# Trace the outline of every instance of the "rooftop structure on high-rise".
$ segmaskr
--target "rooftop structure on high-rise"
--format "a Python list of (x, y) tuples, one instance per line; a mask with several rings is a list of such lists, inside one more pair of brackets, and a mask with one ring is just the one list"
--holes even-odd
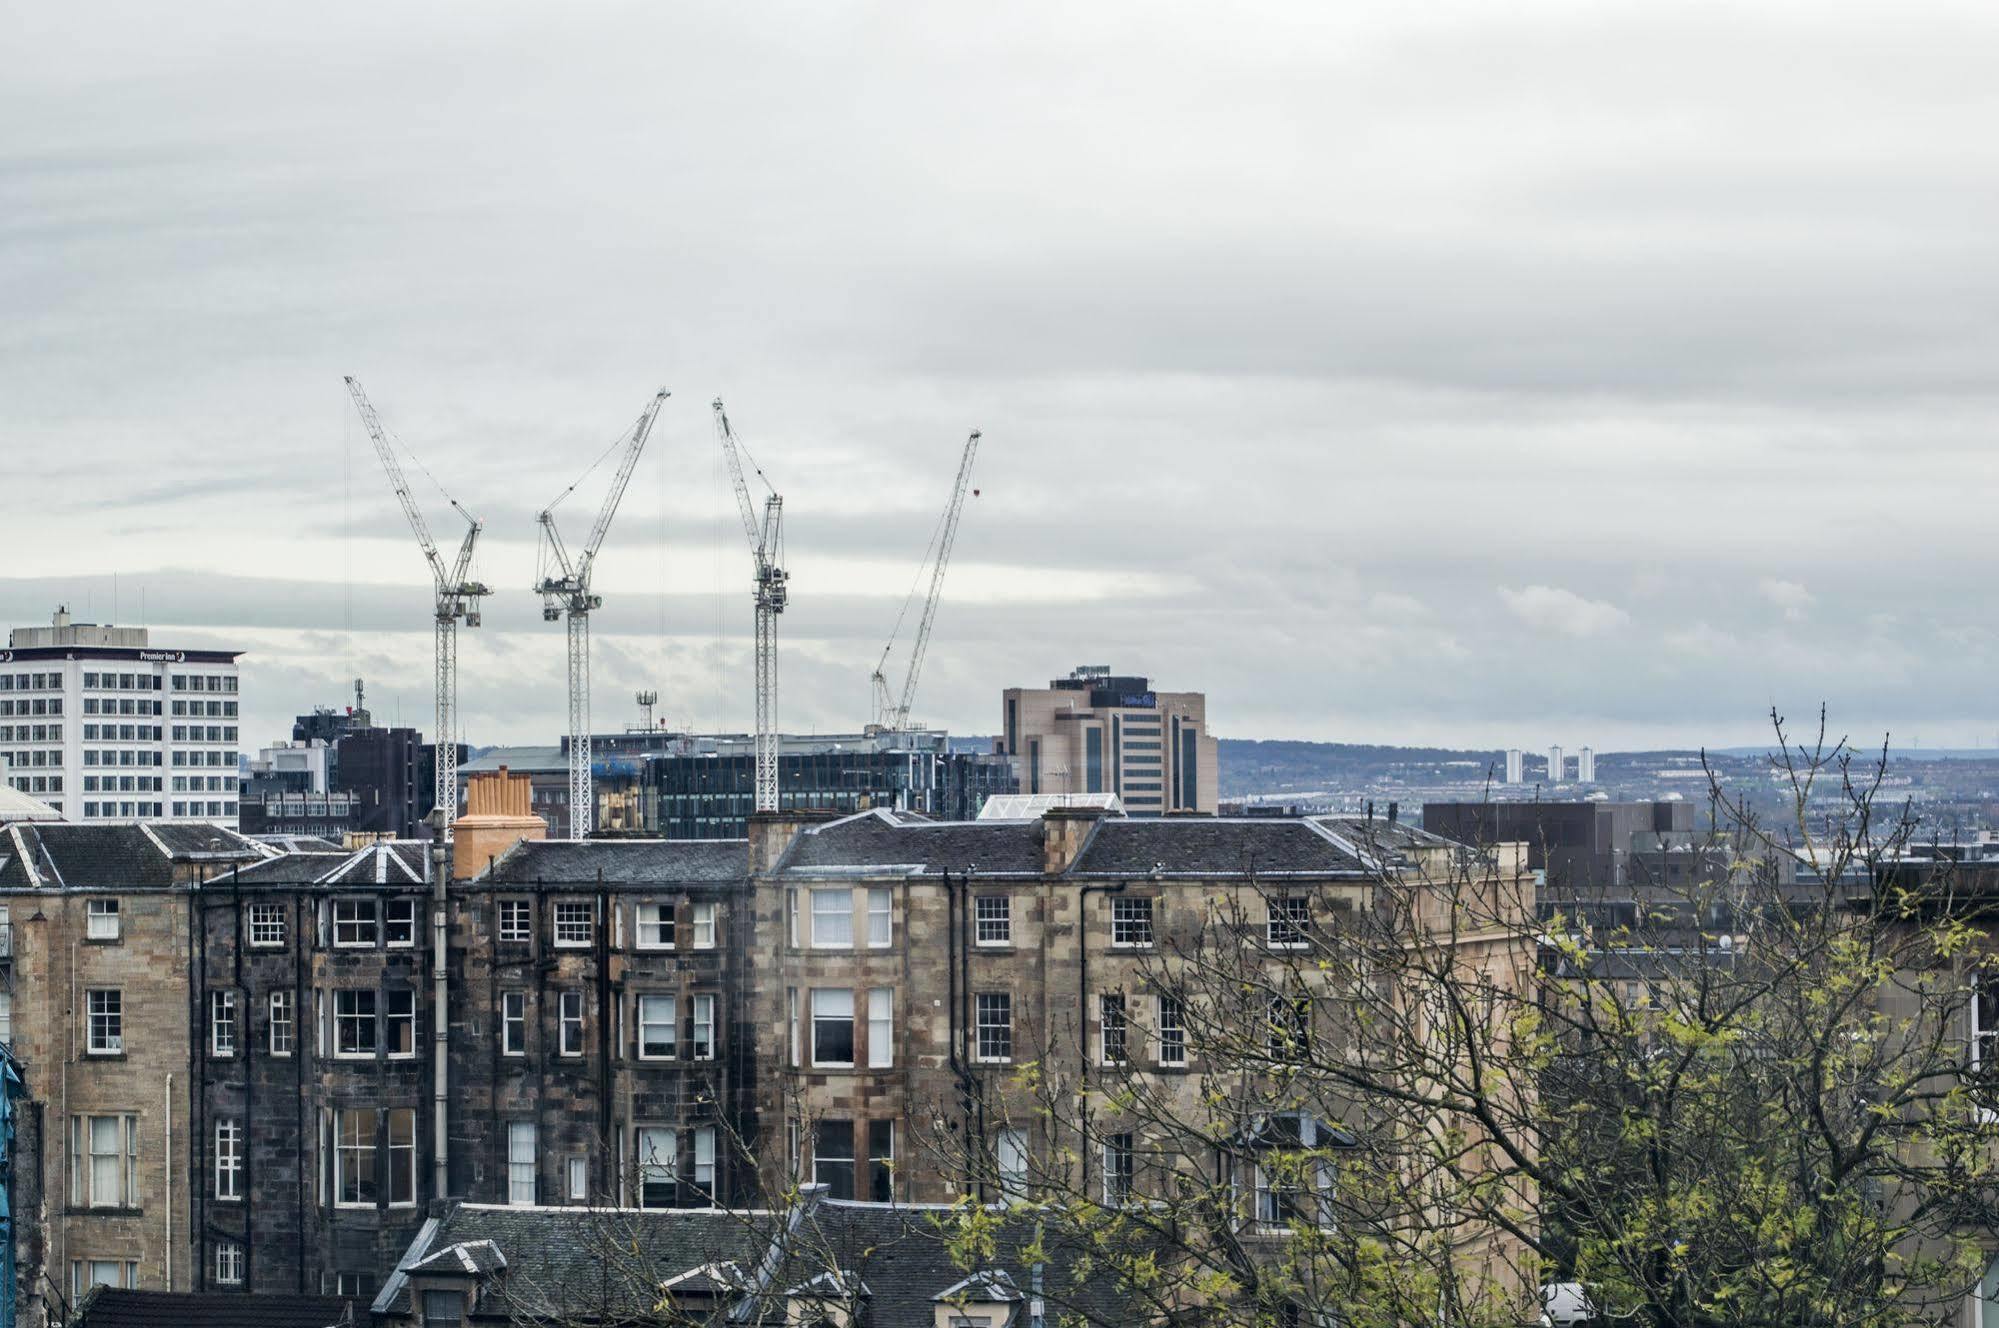
[(1216, 742), (1207, 729), (1205, 693), (1155, 691), (1147, 677), (1112, 674), (1107, 666), (1084, 666), (1042, 688), (1009, 688), (1004, 691), (1002, 751), (1011, 761), (1022, 793), (1112, 793), (1132, 816), (1188, 812), (1216, 813), (1218, 800)]

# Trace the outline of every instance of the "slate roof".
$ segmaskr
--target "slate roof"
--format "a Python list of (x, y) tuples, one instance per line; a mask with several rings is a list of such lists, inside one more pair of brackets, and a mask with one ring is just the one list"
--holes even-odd
[(0, 834), (0, 886), (59, 888), (134, 888), (170, 886), (175, 861), (206, 861), (219, 875), (233, 865), (263, 862), (271, 851), (231, 831), (204, 824), (91, 824), (24, 822), (8, 825)]
[(888, 869), (897, 874), (937, 875), (975, 870), (978, 875), (1041, 875), (1044, 862), (1041, 822), (938, 822), (904, 819), (886, 811), (869, 811), (808, 828), (793, 841), (780, 866), (781, 872), (858, 873)]
[(750, 875), (748, 840), (605, 839), (580, 841), (561, 840), (522, 841), (499, 858), (481, 878), (497, 884), (593, 884), (601, 878), (606, 885), (647, 885), (657, 883), (746, 884)]
[(98, 1285), (82, 1300), (74, 1328), (331, 1328), (352, 1311), (347, 1323), (366, 1324), (367, 1309), (342, 1298), (283, 1294), (197, 1293), (116, 1289)]
[[(829, 1278), (834, 1264), (849, 1286), (857, 1280), (865, 1289), (866, 1323), (888, 1325), (931, 1324), (940, 1299), (962, 1297), (966, 1303), (990, 1303), (1012, 1290), (1031, 1286), (1032, 1273), (1022, 1252), (1036, 1243), (1035, 1223), (1029, 1216), (993, 1229), (993, 1255), (969, 1271), (952, 1260), (943, 1225), (953, 1211), (944, 1207), (886, 1205), (821, 1199), (804, 1213), (786, 1244), (784, 1256), (747, 1321), (778, 1324), (785, 1321), (784, 1292)], [(1083, 1251), (1058, 1234), (1044, 1237), (1043, 1291), (1050, 1303), (1049, 1320), (1107, 1325), (1129, 1322), (1129, 1297)]]
[(246, 885), (296, 885), (311, 884), (346, 862), (351, 855), (345, 851), (309, 851), (286, 853), (273, 859), (244, 866), (224, 878)]
[(1144, 876), (1157, 870), (1168, 876), (1363, 875), (1369, 868), (1357, 846), (1312, 821), (1269, 818), (1223, 818), (1202, 816), (1150, 819), (1105, 819), (1098, 822), (1069, 875), (1124, 878)]
[(322, 880), (326, 884), (349, 885), (383, 884), (390, 885), (422, 884), (426, 878), (425, 853), (430, 846), (428, 841), (399, 840), (379, 842), (354, 852), (346, 863), (339, 865)]
[(745, 1268), (757, 1268), (786, 1215), (705, 1210), (598, 1210), (558, 1207), (518, 1207), (458, 1203), (424, 1225), (373, 1303), (376, 1314), (407, 1314), (410, 1306), (408, 1270), (453, 1246), (490, 1242), (506, 1268), (492, 1283), (519, 1317), (541, 1316), (587, 1322), (593, 1319), (649, 1316), (658, 1298), (658, 1286), (667, 1280), (716, 1262), (734, 1262)]

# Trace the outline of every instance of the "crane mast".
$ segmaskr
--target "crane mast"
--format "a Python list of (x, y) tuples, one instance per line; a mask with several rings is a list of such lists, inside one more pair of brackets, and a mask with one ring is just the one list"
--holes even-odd
[[(918, 680), (941, 596), (941, 592), (981, 435), (980, 430), (972, 430), (968, 436), (940, 530), (928, 593), (913, 644), (899, 701), (889, 716), (893, 728), (907, 729)], [(886, 679), (879, 666), (874, 677), (878, 709), (888, 700)], [(886, 665), (887, 649), (882, 660)]]
[(434, 577), (435, 808), (445, 809), (441, 837), (450, 839), (449, 822), (456, 817), (458, 780), (456, 731), (457, 711), (457, 628), (461, 620), (467, 628), (480, 626), (480, 601), (491, 589), (471, 578), (471, 563), (482, 524), (447, 494), (446, 498), (468, 524), (454, 564), (447, 568), (409, 485), (388, 434), (357, 378), (348, 375), (344, 380)]
[[(776, 726), (777, 681), (775, 659), (775, 617), (784, 611), (788, 598), (788, 572), (781, 567), (782, 497), (772, 489), (765, 498), (763, 515), (760, 523), (743, 471), (741, 449), (733, 433), (721, 398), (712, 403), (718, 437), (728, 464), (739, 511), (752, 551), (755, 578), (754, 599), (756, 618), (755, 663), (754, 810), (775, 811), (778, 805), (778, 738)], [(768, 490), (769, 482), (759, 467), (757, 472)]]
[(572, 560), (556, 526), (553, 508), (576, 487), (573, 483), (536, 518), (542, 530), (543, 570), (534, 588), (543, 598), (543, 616), (546, 621), (567, 618), (568, 752), (570, 838), (587, 839), (593, 827), (595, 812), (590, 715), (590, 613), (603, 602), (591, 587), (595, 561), (660, 409), (670, 392), (660, 388), (627, 436), (616, 472), (580, 556)]

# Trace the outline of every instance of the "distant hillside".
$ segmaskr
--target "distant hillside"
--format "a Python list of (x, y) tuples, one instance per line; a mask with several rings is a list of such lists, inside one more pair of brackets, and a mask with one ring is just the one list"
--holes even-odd
[(1504, 752), (1282, 740), (1251, 740), (1222, 738), (1218, 740), (1220, 795), (1225, 799), (1249, 794), (1300, 791), (1355, 784), (1390, 767), (1414, 766), (1432, 769), (1463, 762), (1479, 770), (1504, 763)]

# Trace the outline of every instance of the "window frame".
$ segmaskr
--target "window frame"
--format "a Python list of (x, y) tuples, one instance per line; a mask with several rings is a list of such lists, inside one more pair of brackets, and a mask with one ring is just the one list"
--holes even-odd
[[(854, 1069), (857, 1048), (854, 993), (852, 988), (812, 988), (808, 998), (807, 1016), (809, 1023), (811, 1065), (815, 1068)], [(847, 1055), (845, 1060), (821, 1058), (821, 1044), (820, 1029), (822, 1022), (831, 1027), (836, 1026), (844, 1020), (846, 1027)], [(822, 996), (831, 999), (845, 997), (846, 1007), (844, 1017), (836, 1011), (822, 1015), (820, 1008)]]
[(533, 937), (534, 910), (532, 899), (513, 897), (496, 900), (496, 941), (502, 944), (531, 944)]
[[(593, 900), (568, 898), (552, 900), (552, 943), (555, 949), (578, 950), (590, 949), (595, 943), (597, 919)], [(581, 911), (581, 940), (576, 937), (573, 931), (578, 923), (577, 910)], [(572, 929), (570, 934), (565, 938), (565, 928)], [(566, 909), (571, 914), (564, 917)]]
[[(1155, 996), (1155, 1058), (1158, 1066), (1183, 1069), (1188, 1063), (1189, 1058), (1184, 999), (1177, 996), (1162, 993)], [(1169, 1056), (1169, 1050), (1177, 1045), (1178, 1056)], [(1169, 1008), (1174, 1015), (1168, 1019)]]
[[(386, 899), (383, 911), (382, 933), (385, 948), (415, 948), (420, 930), (421, 912), (415, 897), (403, 896)], [(406, 939), (397, 939), (396, 928), (407, 925)], [(406, 918), (398, 919), (398, 912), (406, 913)]]
[[(1156, 946), (1157, 899), (1151, 895), (1112, 895), (1111, 948), (1123, 950), (1148, 949)], [(1142, 905), (1142, 916), (1120, 917), (1120, 912), (1137, 909)], [(1135, 934), (1142, 931), (1142, 936)]]
[[(393, 1060), (412, 1060), (418, 1056), (420, 1044), (420, 1015), (417, 989), (413, 987), (392, 987), (386, 991), (381, 1005), (382, 1015), (381, 1041), (385, 1058)], [(397, 1051), (395, 1031), (398, 1023), (407, 1024), (409, 1046), (407, 1051)], [(395, 1008), (399, 1002), (407, 1002), (407, 1009), (401, 1013)]]
[(500, 1019), (501, 1040), (500, 1052), (503, 1057), (524, 1058), (527, 1053), (527, 992), (523, 989), (512, 989), (501, 992)]
[[(85, 1006), (86, 1029), (85, 1052), (87, 1057), (118, 1057), (124, 1055), (122, 1035), (122, 988), (87, 988)], [(100, 1026), (106, 1034), (101, 1044), (99, 1037)]]
[[(505, 1204), (510, 1207), (533, 1207), (538, 1205), (538, 1125), (534, 1120), (512, 1119), (507, 1122), (505, 1176)], [(525, 1139), (525, 1150), (518, 1147)], [(524, 1150), (525, 1158), (516, 1155)], [(525, 1198), (520, 1196), (524, 1185)]]
[(220, 1286), (242, 1286), (245, 1278), (243, 1245), (231, 1239), (220, 1239), (216, 1245), (214, 1272), (216, 1283)]
[(85, 940), (94, 943), (110, 943), (122, 940), (122, 922), (119, 899), (111, 896), (91, 896), (86, 899), (86, 919)]
[[(380, 1022), (382, 1007), (378, 992), (372, 988), (349, 987), (334, 989), (332, 1004), (333, 1059), (355, 1061), (375, 1059), (383, 1044)], [(345, 1031), (349, 1027), (356, 1031), (356, 1050), (345, 1049)], [(341, 1004), (350, 998), (354, 1008), (343, 1013)], [(365, 998), (366, 1013), (360, 1010)], [(366, 1046), (359, 1046), (365, 1036)]]
[[(281, 902), (253, 901), (248, 906), (246, 927), (247, 943), (252, 949), (272, 949), (284, 947), (289, 931), (285, 907)], [(275, 927), (275, 936), (269, 933)]]
[[(332, 947), (338, 949), (369, 949), (378, 948), (382, 930), (380, 901), (373, 896), (336, 896), (331, 903), (331, 925)], [(344, 907), (355, 910), (352, 916), (343, 918), (342, 914)], [(349, 933), (349, 939), (343, 939), (343, 930)], [(365, 916), (359, 911), (363, 906), (366, 911)]]
[[(290, 988), (275, 988), (268, 993), (266, 1005), (267, 1013), (267, 1052), (274, 1057), (289, 1057), (295, 1054), (297, 1043), (296, 1020), (296, 993)], [(280, 1046), (279, 1032), (281, 1028), (284, 1032), (283, 1047)]]
[(215, 1200), (219, 1202), (242, 1202), (244, 1198), (245, 1142), (243, 1122), (226, 1116), (216, 1121), (213, 1137), (213, 1187)]
[[(636, 1124), (633, 1128), (633, 1177), (635, 1206), (642, 1209), (677, 1208), (679, 1199), (679, 1132), (678, 1127), (654, 1124)], [(662, 1186), (664, 1202), (648, 1202), (648, 1186)], [(655, 1136), (652, 1146), (648, 1146), (648, 1136)]]
[[(679, 1007), (676, 993), (644, 992), (635, 995), (633, 1012), (635, 1037), (634, 1042), (637, 1058), (642, 1061), (669, 1061), (679, 1059), (678, 1021)], [(665, 1038), (656, 1043), (648, 1041), (647, 1030), (662, 1028), (667, 1032)], [(662, 1001), (665, 1007), (665, 1018), (647, 1016), (648, 1005), (656, 1006)], [(662, 1046), (664, 1050), (647, 1050), (652, 1045)]]
[(714, 1061), (717, 1055), (717, 996), (711, 992), (697, 992), (690, 995), (690, 1019), (689, 1058), (696, 1061)]
[(710, 950), (716, 948), (718, 927), (718, 903), (711, 901), (693, 901), (691, 905), (692, 948), (698, 950)]
[(1098, 1064), (1106, 1068), (1117, 1068), (1127, 1066), (1130, 1060), (1130, 1021), (1125, 994), (1119, 992), (1099, 993), (1098, 1008)]
[(872, 987), (867, 990), (867, 1066), (871, 1069), (888, 1069), (894, 1067), (895, 1035), (894, 987)]
[[(974, 895), (974, 943), (975, 947), (1006, 948), (1013, 944), (1011, 894), (1001, 892)], [(996, 918), (987, 916), (987, 905), (998, 905)]]
[[(852, 887), (810, 887), (808, 895), (809, 948), (817, 950), (826, 949), (853, 949), (855, 944), (853, 921), (854, 901)], [(844, 908), (822, 910), (820, 906), (822, 897), (830, 899), (836, 896), (844, 898)], [(821, 939), (822, 916), (830, 929), (843, 933), (841, 938)], [(834, 925), (836, 919), (840, 919), (837, 930)]]
[(1292, 951), (1306, 949), (1310, 946), (1311, 900), (1310, 895), (1285, 894), (1267, 896), (1264, 943), (1267, 949)]
[[(678, 948), (677, 908), (673, 901), (648, 900), (636, 903), (634, 917), (634, 941), (636, 950), (644, 952), (657, 952), (672, 951)], [(648, 929), (653, 930), (653, 939), (647, 939)], [(656, 914), (652, 919), (646, 918), (649, 910)]]
[(884, 887), (868, 887), (865, 898), (865, 913), (867, 932), (867, 948), (876, 950), (893, 948), (894, 942), (894, 891)]
[[(1012, 993), (1008, 991), (975, 993), (973, 1058), (975, 1062), (985, 1064), (1010, 1064), (1013, 1058), (1013, 1024)], [(988, 1018), (989, 1010), (998, 1010), (1005, 1018), (994, 1022)], [(989, 1050), (989, 1030), (992, 1034), (991, 1044), (1000, 1048), (997, 1052)]]
[(237, 1016), (239, 1005), (236, 991), (232, 988), (210, 990), (209, 1013), (209, 1054), (216, 1059), (233, 1059), (237, 1052)]
[[(561, 990), (558, 995), (558, 1055), (565, 1058), (579, 1058), (585, 1055), (586, 1014), (581, 989)], [(571, 1029), (575, 1031), (575, 1050), (571, 1049)]]

